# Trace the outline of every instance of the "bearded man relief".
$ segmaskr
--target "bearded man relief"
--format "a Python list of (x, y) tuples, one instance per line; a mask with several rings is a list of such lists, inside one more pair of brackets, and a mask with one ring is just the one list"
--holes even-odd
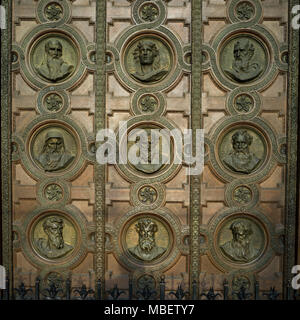
[(43, 229), (47, 237), (48, 238), (40, 238), (35, 241), (36, 245), (38, 249), (42, 255), (48, 258), (59, 258), (69, 253), (74, 247), (64, 242), (63, 234), (64, 222), (62, 218), (55, 216), (54, 217), (50, 217), (46, 219), (43, 223)]
[(70, 164), (75, 157), (69, 153), (66, 149), (63, 136), (61, 133), (55, 130), (50, 130), (46, 135), (44, 145), (42, 151), (36, 160), (41, 164), (45, 171), (51, 172), (66, 168)]
[(69, 64), (63, 60), (62, 56), (63, 52), (63, 48), (61, 43), (59, 40), (51, 39), (45, 43), (45, 51), (44, 58), (40, 66), (36, 67), (37, 73), (44, 78), (52, 82), (55, 82), (66, 79), (74, 70), (74, 66)]
[(134, 247), (128, 249), (131, 254), (136, 258), (140, 260), (149, 262), (160, 257), (165, 253), (167, 248), (157, 246), (155, 239), (155, 234), (158, 230), (158, 225), (154, 221), (149, 218), (141, 218), (135, 225), (135, 229), (138, 234), (138, 244)]

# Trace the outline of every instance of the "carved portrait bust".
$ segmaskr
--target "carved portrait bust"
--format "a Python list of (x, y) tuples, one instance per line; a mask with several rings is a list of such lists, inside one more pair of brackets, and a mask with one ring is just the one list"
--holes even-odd
[(39, 155), (37, 155), (36, 160), (38, 161), (45, 171), (51, 172), (66, 168), (69, 164), (73, 161), (74, 157), (67, 149), (65, 145), (64, 138), (63, 134), (55, 129), (51, 129), (46, 134), (44, 142), (43, 147)]
[(261, 76), (262, 76), (267, 66), (267, 55), (266, 50), (262, 44), (257, 40), (253, 37), (249, 36), (239, 36), (229, 41), (223, 48), (221, 54), (221, 66), (223, 71), (226, 76), (235, 81), (239, 83), (244, 83), (256, 80)]
[(170, 70), (172, 61), (171, 54), (169, 47), (165, 42), (155, 37), (142, 37), (129, 46), (126, 51), (125, 56), (125, 66), (128, 72), (136, 81), (147, 84), (151, 84), (162, 80), (166, 77)]
[(48, 258), (53, 259), (59, 258), (64, 256), (73, 250), (73, 246), (65, 243), (63, 235), (64, 221), (61, 217), (57, 216), (52, 216), (45, 219), (42, 225), (43, 230), (46, 236), (46, 237), (35, 239), (35, 243), (36, 247), (40, 253), (44, 256)]
[(36, 67), (37, 73), (44, 78), (52, 82), (56, 82), (60, 80), (63, 80), (69, 76), (74, 70), (74, 66), (69, 64), (62, 58), (63, 52), (63, 48), (62, 44), (59, 40), (55, 39), (50, 39), (45, 43), (44, 54), (44, 58), (39, 66)]
[(233, 134), (231, 139), (232, 145), (232, 149), (222, 160), (225, 165), (232, 170), (239, 173), (248, 174), (254, 171), (260, 163), (262, 159), (258, 158), (254, 153), (250, 152), (249, 148), (252, 143), (253, 139), (252, 135), (246, 130), (238, 130)]
[(131, 255), (140, 260), (148, 262), (152, 261), (162, 256), (166, 252), (167, 248), (158, 246), (155, 239), (155, 235), (158, 231), (158, 227), (157, 223), (153, 220), (149, 218), (140, 218), (135, 225), (135, 229), (138, 234), (138, 244), (133, 247), (127, 248)]

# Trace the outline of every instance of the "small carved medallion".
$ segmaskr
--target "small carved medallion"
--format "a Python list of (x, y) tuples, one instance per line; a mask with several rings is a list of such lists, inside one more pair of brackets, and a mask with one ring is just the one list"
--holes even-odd
[(167, 251), (170, 241), (168, 232), (165, 226), (159, 221), (150, 217), (144, 217), (140, 218), (130, 225), (127, 231), (126, 238), (126, 244), (128, 252), (131, 256), (140, 261), (145, 262), (151, 262), (156, 260), (163, 256)]
[(258, 258), (261, 254), (265, 245), (265, 239), (264, 232), (258, 224), (251, 220), (247, 218), (235, 218), (225, 223), (218, 233), (219, 239), (219, 247), (223, 255), (228, 259), (233, 262), (242, 264), (251, 262)]
[(42, 169), (47, 172), (59, 172), (69, 167), (75, 159), (77, 151), (77, 145), (73, 136), (66, 130), (59, 127), (46, 127), (37, 134), (33, 140), (31, 150), (34, 159), (37, 165)]
[(220, 145), (219, 152), (219, 156), (222, 162), (226, 168), (236, 173), (243, 174), (250, 174), (257, 170), (262, 164), (266, 156), (266, 147), (261, 137), (253, 130), (249, 130), (244, 128), (240, 128), (232, 131), (227, 134), (223, 139)]
[(147, 286), (148, 288), (154, 290), (156, 286), (156, 282), (153, 276), (146, 274), (138, 278), (137, 283), (137, 285), (138, 289), (142, 290), (143, 289)]
[(49, 259), (56, 259), (63, 258), (68, 256), (72, 253), (74, 249), (76, 244), (77, 236), (74, 226), (71, 222), (60, 215), (56, 214), (52, 214), (40, 219), (38, 221), (33, 229), (32, 236), (32, 244), (37, 253), (44, 258)]
[(150, 95), (144, 95), (140, 100), (140, 108), (142, 112), (147, 113), (152, 113), (156, 110), (158, 106), (158, 102), (156, 98), (154, 96)]
[(244, 205), (248, 203), (252, 200), (252, 193), (251, 191), (248, 187), (244, 186), (239, 186), (234, 190), (233, 197), (234, 201), (240, 204)]
[(242, 94), (238, 96), (235, 101), (235, 107), (238, 112), (243, 113), (247, 113), (251, 111), (253, 109), (254, 105), (254, 101), (252, 97), (246, 94)]
[(153, 187), (149, 186), (144, 186), (139, 190), (138, 195), (140, 201), (145, 204), (151, 204), (155, 202), (157, 198), (157, 192)]
[(155, 21), (157, 18), (159, 14), (159, 10), (157, 6), (152, 3), (147, 4), (147, 3), (143, 5), (140, 10), (140, 15), (143, 20), (149, 22)]
[(19, 57), (18, 53), (14, 51), (12, 51), (12, 53), (11, 57), (12, 63), (16, 63), (18, 61)]
[(226, 42), (221, 51), (220, 65), (225, 76), (234, 81), (240, 83), (247, 83), (251, 81), (254, 81), (262, 77), (265, 72), (267, 68), (268, 62), (268, 57), (266, 49), (264, 45), (260, 41), (253, 37), (249, 36), (238, 36)]
[(71, 40), (61, 35), (50, 35), (43, 38), (37, 41), (31, 53), (31, 64), (33, 69), (40, 78), (45, 81), (53, 83), (58, 83), (64, 81), (70, 77), (74, 72), (76, 68), (78, 61), (78, 55), (74, 45)]
[(63, 100), (60, 95), (59, 95), (55, 93), (51, 93), (45, 97), (45, 101), (44, 102), (46, 109), (52, 112), (56, 112), (62, 108), (63, 104)]
[(247, 2), (240, 2), (236, 7), (236, 15), (239, 20), (244, 21), (250, 20), (254, 15), (255, 11), (255, 9), (251, 3)]
[(63, 193), (62, 189), (59, 185), (55, 184), (49, 184), (45, 189), (45, 197), (50, 201), (58, 201), (62, 199), (63, 197)]
[(63, 11), (61, 6), (58, 3), (54, 2), (49, 4), (45, 7), (45, 14), (46, 18), (50, 21), (57, 21), (61, 19)]
[(172, 56), (170, 47), (166, 43), (166, 42), (157, 37), (143, 36), (136, 40), (131, 43), (127, 48), (125, 54), (125, 66), (128, 73), (133, 79), (137, 81), (142, 83), (149, 84), (155, 83), (164, 79), (169, 73), (171, 69), (172, 65)]

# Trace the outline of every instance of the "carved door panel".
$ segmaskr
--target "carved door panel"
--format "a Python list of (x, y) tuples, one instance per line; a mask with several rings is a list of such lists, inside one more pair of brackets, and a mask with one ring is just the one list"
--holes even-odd
[(74, 286), (80, 286), (82, 282), (93, 287), (95, 281), (94, 262), (94, 240), (95, 236), (94, 219), (94, 204), (95, 200), (94, 183), (94, 153), (92, 144), (94, 140), (95, 86), (95, 2), (87, 1), (28, 1), (12, 1), (12, 141), (12, 204), (13, 260), (14, 283), (16, 287), (22, 282), (29, 286), (33, 286), (38, 275), (41, 280), (41, 289), (54, 283), (61, 287), (67, 278), (71, 278)]
[[(134, 298), (145, 295), (145, 287), (152, 298), (159, 298), (159, 282), (165, 282), (166, 299), (174, 298), (168, 293), (176, 290), (179, 285), (197, 299), (212, 286), (219, 294), (228, 283), (230, 298), (236, 299), (242, 287), (254, 299), (255, 283), (259, 281), (261, 292), (276, 287), (282, 295), (290, 277), (289, 271), (295, 260), (296, 175), (297, 86), (296, 34), (289, 30), (289, 8), (297, 1), (265, 0), (117, 0), (98, 1), (92, 0), (16, 0), (11, 2), (3, 1), (11, 14), (11, 23), (6, 34), (13, 47), (7, 50), (11, 60), (6, 77), (11, 90), (2, 101), (7, 108), (2, 110), (2, 156), (2, 194), (3, 262), (10, 272), (12, 288), (23, 282), (33, 288), (36, 277), (40, 277), (42, 289), (53, 283), (58, 287), (64, 288), (67, 279), (71, 279), (73, 288), (84, 284), (94, 289), (97, 280), (101, 283), (103, 295), (115, 286), (124, 291), (122, 298), (129, 298), (132, 284)], [(201, 174), (192, 175), (188, 161), (178, 162), (177, 136), (181, 142), (186, 129), (192, 129), (192, 140), (186, 146), (200, 162), (201, 154), (196, 153), (196, 129), (204, 129), (204, 166)], [(116, 146), (107, 136), (117, 138)], [(147, 163), (154, 158), (158, 159), (157, 163)], [(106, 165), (100, 162), (111, 157)], [(154, 131), (160, 134), (153, 139)]]

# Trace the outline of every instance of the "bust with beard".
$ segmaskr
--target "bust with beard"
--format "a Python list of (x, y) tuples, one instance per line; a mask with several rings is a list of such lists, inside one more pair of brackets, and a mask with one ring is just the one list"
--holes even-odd
[(245, 130), (241, 130), (232, 135), (232, 142), (233, 150), (228, 155), (223, 158), (223, 162), (231, 169), (236, 172), (247, 174), (252, 172), (259, 164), (261, 161), (261, 159), (257, 158), (256, 155), (250, 152), (249, 148), (252, 143), (253, 137)]
[(248, 39), (241, 39), (235, 43), (233, 52), (234, 58), (232, 65), (232, 69), (225, 71), (232, 79), (243, 82), (252, 80), (258, 76), (263, 70), (262, 66), (257, 63), (251, 61), (253, 57), (255, 50), (254, 45), (250, 43)]
[(64, 140), (62, 134), (54, 130), (50, 130), (46, 135), (45, 142), (41, 153), (37, 159), (37, 161), (41, 164), (45, 171), (56, 171), (60, 169), (66, 168), (74, 158), (70, 153), (65, 150)]
[(253, 247), (251, 240), (251, 236), (253, 233), (251, 225), (245, 223), (241, 221), (236, 221), (231, 224), (230, 229), (232, 231), (233, 239), (225, 243), (224, 245), (220, 246), (224, 254), (234, 261), (239, 262), (247, 263), (254, 259), (258, 256), (259, 250)]
[(135, 257), (140, 260), (149, 262), (161, 256), (166, 252), (166, 248), (160, 247), (156, 245), (155, 238), (155, 234), (158, 230), (158, 226), (155, 222), (148, 218), (144, 218), (139, 220), (135, 227), (136, 230), (139, 236), (138, 244), (134, 247), (128, 249), (131, 254)]
[(44, 78), (53, 82), (57, 82), (57, 81), (65, 79), (68, 75), (72, 73), (74, 69), (74, 66), (67, 63), (62, 59), (62, 44), (57, 40), (48, 40), (45, 45), (45, 56), (40, 66), (36, 68), (38, 74)]
[(62, 219), (58, 217), (49, 217), (44, 221), (43, 225), (43, 229), (49, 239), (40, 238), (35, 241), (37, 247), (42, 254), (48, 258), (59, 258), (65, 255), (70, 252), (74, 248), (72, 246), (65, 243), (63, 237), (63, 230), (64, 224)]

